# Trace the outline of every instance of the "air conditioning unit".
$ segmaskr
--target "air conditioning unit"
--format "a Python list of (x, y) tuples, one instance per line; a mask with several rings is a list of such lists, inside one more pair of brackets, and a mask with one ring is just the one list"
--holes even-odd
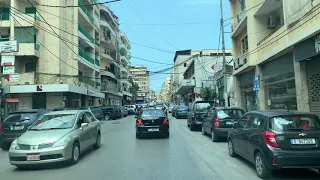
[(246, 64), (247, 60), (246, 58), (239, 58), (239, 62), (238, 60), (239, 64), (239, 68), (240, 67), (245, 64)]
[(268, 29), (273, 29), (280, 25), (281, 23), (281, 16), (279, 15), (270, 15), (268, 19), (267, 26), (268, 24)]
[(234, 70), (237, 70), (239, 68), (238, 59), (238, 57), (235, 61), (234, 59)]

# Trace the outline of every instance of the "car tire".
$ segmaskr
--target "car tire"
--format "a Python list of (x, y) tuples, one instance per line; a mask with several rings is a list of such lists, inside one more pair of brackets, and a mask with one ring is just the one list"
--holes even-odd
[(136, 133), (136, 138), (139, 139), (141, 138), (141, 135), (138, 133)]
[(192, 124), (189, 125), (190, 131), (194, 131), (195, 128), (194, 127)]
[(80, 147), (78, 142), (75, 142), (73, 145), (72, 152), (72, 156), (70, 160), (70, 163), (73, 164), (77, 164), (79, 162), (80, 156)]
[(234, 148), (232, 140), (229, 138), (228, 141), (228, 150), (229, 154), (231, 157), (235, 157), (236, 155), (234, 151)]
[(213, 142), (217, 142), (218, 140), (218, 138), (215, 133), (214, 130), (211, 130), (211, 138)]
[(267, 179), (269, 178), (271, 174), (271, 170), (266, 166), (264, 159), (260, 152), (258, 152), (257, 154), (256, 152), (255, 159), (255, 167), (258, 177), (260, 177), (262, 179)]
[(10, 149), (10, 143), (3, 142), (2, 145), (2, 149), (6, 151)]
[(206, 135), (207, 133), (205, 131), (203, 125), (201, 129), (202, 135)]
[(101, 145), (101, 136), (99, 132), (97, 135), (97, 137), (96, 141), (93, 147), (95, 149), (99, 149)]
[(168, 132), (164, 133), (164, 137), (167, 138), (171, 137), (170, 136), (170, 134), (171, 133)]

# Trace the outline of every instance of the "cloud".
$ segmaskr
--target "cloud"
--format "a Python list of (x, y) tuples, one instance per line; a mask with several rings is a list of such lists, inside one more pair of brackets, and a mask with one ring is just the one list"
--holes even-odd
[(217, 5), (219, 4), (219, 0), (180, 0), (180, 2), (178, 2), (178, 5), (189, 6), (204, 5)]

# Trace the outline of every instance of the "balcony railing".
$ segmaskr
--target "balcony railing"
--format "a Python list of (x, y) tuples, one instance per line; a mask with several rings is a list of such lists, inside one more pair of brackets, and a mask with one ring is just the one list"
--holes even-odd
[(98, 40), (95, 40), (95, 44), (98, 46), (100, 46), (100, 42), (99, 44)]
[(79, 23), (78, 25), (78, 30), (84, 35), (93, 43), (95, 42), (94, 38), (92, 37), (88, 31), (86, 31), (84, 27), (82, 27)]
[(78, 51), (79, 55), (83, 58), (89, 62), (93, 64), (95, 63), (95, 60), (87, 54), (81, 49), (79, 47)]
[(85, 13), (90, 20), (90, 21), (93, 25), (94, 22), (94, 19), (88, 10), (81, 1), (81, 0), (77, 1), (79, 2), (80, 9), (81, 8)]
[(97, 59), (95, 59), (95, 64), (100, 67), (100, 61)]
[(79, 77), (79, 81), (81, 82), (92, 86), (95, 87), (96, 83), (95, 81), (87, 77)]

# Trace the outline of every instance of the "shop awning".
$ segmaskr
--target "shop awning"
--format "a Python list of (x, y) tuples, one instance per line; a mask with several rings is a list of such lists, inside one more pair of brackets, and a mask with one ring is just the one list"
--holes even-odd
[(5, 99), (6, 102), (11, 103), (18, 103), (20, 101), (18, 99), (12, 98), (9, 98)]

